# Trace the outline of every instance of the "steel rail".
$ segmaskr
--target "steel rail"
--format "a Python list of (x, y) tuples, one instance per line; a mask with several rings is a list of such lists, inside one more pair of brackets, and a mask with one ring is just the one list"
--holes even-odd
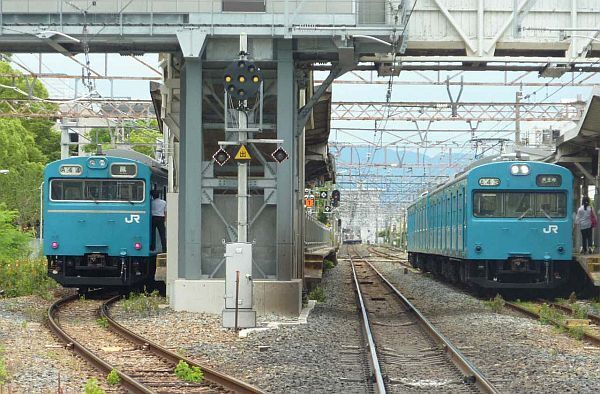
[[(505, 306), (516, 311), (524, 314), (532, 318), (537, 320), (540, 318), (540, 314), (525, 307), (518, 304), (512, 302), (506, 301)], [(600, 345), (600, 337), (589, 333), (583, 330), (583, 338), (589, 342), (596, 345)], [(569, 329), (566, 325), (560, 322), (556, 321), (552, 319), (548, 319), (552, 324), (560, 328)]]
[[(564, 305), (554, 302), (547, 303), (551, 306), (561, 310), (565, 312), (573, 314), (573, 310), (570, 306)], [(591, 320), (596, 325), (600, 326), (600, 316), (592, 313), (586, 313), (587, 319)]]
[(235, 392), (244, 394), (263, 393), (261, 390), (244, 382), (197, 363), (185, 357), (178, 355), (155, 343), (144, 338), (121, 325), (112, 318), (109, 312), (109, 305), (117, 301), (122, 296), (115, 296), (101, 305), (101, 316), (106, 318), (110, 328), (117, 334), (132, 342), (142, 346), (160, 357), (176, 364), (180, 361), (185, 361), (188, 365), (199, 367), (203, 373), (206, 381), (219, 385)]
[(379, 360), (377, 354), (377, 350), (370, 327), (370, 324), (364, 301), (357, 276), (352, 256), (350, 256), (350, 261), (359, 304), (362, 318), (364, 331), (367, 338), (370, 356), (370, 361), (372, 370), (375, 380), (377, 391), (380, 394), (386, 393), (386, 390)]
[(419, 323), (442, 348), (454, 364), (465, 376), (467, 382), (472, 382), (483, 393), (500, 393), (477, 367), (476, 367), (441, 333), (432, 325), (429, 321), (411, 302), (368, 261), (364, 260), (379, 277), (397, 296), (415, 316)]
[(62, 341), (66, 343), (67, 348), (74, 351), (84, 359), (107, 374), (115, 370), (121, 379), (121, 386), (129, 391), (139, 393), (154, 393), (138, 382), (130, 376), (118, 370), (108, 363), (98, 357), (91, 351), (68, 335), (60, 326), (54, 316), (61, 306), (78, 298), (79, 294), (74, 294), (60, 299), (51, 305), (48, 310), (48, 323), (51, 329)]

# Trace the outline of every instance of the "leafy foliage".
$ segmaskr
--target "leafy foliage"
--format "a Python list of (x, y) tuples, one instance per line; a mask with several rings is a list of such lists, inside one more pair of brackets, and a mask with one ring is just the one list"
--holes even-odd
[(106, 392), (105, 391), (101, 389), (98, 380), (94, 378), (92, 378), (87, 380), (84, 389), (85, 394), (103, 394)]
[(8, 297), (15, 297), (29, 295), (38, 295), (44, 298), (50, 298), (51, 292), (59, 287), (55, 281), (47, 276), (47, 264), (45, 259), (22, 259), (24, 260), (4, 261), (0, 260), (0, 286)]
[(114, 386), (120, 384), (121, 380), (121, 379), (119, 375), (115, 369), (113, 369), (107, 376), (107, 383), (112, 386)]
[[(26, 119), (27, 114), (34, 114), (38, 112), (52, 113), (56, 111), (56, 105), (40, 100), (48, 97), (47, 91), (41, 82), (26, 77), (11, 68), (8, 63), (0, 61), (0, 74), (7, 75), (0, 78), (0, 99), (9, 99), (18, 100), (11, 105), (0, 103), (0, 111), (12, 111), (21, 114), (20, 119), (4, 118), (0, 119), (0, 169), (9, 170), (8, 174), (0, 176), (0, 203), (4, 202), (9, 210), (18, 210), (19, 214), (16, 220), (17, 226), (35, 228), (39, 215), (39, 187), (42, 181), (43, 166), (49, 161), (58, 159), (60, 155), (60, 134), (53, 128), (53, 121), (42, 119)], [(35, 97), (35, 100), (29, 100), (29, 96)]]
[(203, 373), (199, 367), (195, 366), (190, 367), (184, 360), (180, 360), (176, 367), (174, 371), (175, 375), (181, 380), (188, 382), (198, 383), (203, 381), (204, 377)]
[(6, 365), (4, 358), (4, 348), (0, 346), (0, 384), (4, 383), (8, 378), (8, 373)]
[(315, 300), (318, 302), (325, 302), (326, 298), (326, 296), (324, 290), (320, 286), (316, 286), (313, 290), (309, 292), (308, 297), (311, 300)]
[(30, 253), (29, 244), (31, 239), (31, 235), (17, 229), (14, 224), (19, 212), (7, 210), (3, 204), (0, 204), (0, 262), (26, 258)]
[(540, 322), (545, 325), (556, 323), (564, 323), (564, 317), (559, 311), (552, 307), (544, 303), (540, 308), (539, 313), (540, 318)]
[(147, 293), (130, 293), (127, 299), (122, 302), (123, 309), (128, 313), (143, 316), (147, 316), (155, 313), (158, 309), (159, 304), (163, 301), (163, 299), (157, 290), (156, 290), (149, 294)]
[(502, 312), (503, 308), (504, 308), (505, 302), (501, 295), (497, 294), (494, 298), (489, 300), (490, 301), (484, 301), (484, 304), (493, 311), (493, 312), (498, 313)]

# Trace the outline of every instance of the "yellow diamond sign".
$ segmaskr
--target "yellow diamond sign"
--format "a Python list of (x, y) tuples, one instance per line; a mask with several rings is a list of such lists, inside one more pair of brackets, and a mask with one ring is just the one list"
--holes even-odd
[(242, 145), (237, 153), (235, 157), (235, 160), (251, 160), (251, 157), (245, 145)]

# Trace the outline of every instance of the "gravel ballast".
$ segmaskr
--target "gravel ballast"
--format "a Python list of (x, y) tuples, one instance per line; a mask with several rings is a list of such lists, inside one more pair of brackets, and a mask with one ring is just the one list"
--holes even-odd
[(8, 373), (8, 382), (0, 385), (0, 392), (19, 393), (56, 393), (60, 387), (64, 393), (81, 393), (88, 378), (104, 379), (101, 375), (84, 361), (76, 357), (55, 338), (44, 324), (45, 314), (51, 302), (36, 296), (29, 296), (16, 298), (0, 299), (0, 346), (3, 350), (0, 355), (3, 359)]
[(572, 338), (550, 326), (542, 325), (537, 321), (510, 312), (494, 313), (481, 301), (468, 294), (423, 274), (406, 273), (402, 266), (396, 263), (378, 262), (373, 265), (406, 295), (441, 331), (445, 335), (503, 392), (544, 392), (549, 393), (572, 392), (587, 393), (600, 392), (600, 348)]
[(283, 325), (275, 329), (251, 333), (245, 338), (238, 338), (232, 331), (221, 328), (219, 316), (181, 312), (175, 312), (168, 308), (162, 309), (157, 315), (146, 318), (131, 317), (118, 307), (112, 312), (113, 317), (123, 325), (160, 344), (166, 345), (208, 366), (241, 379), (268, 392), (277, 393), (365, 393), (361, 345), (361, 333), (351, 281), (351, 270), (348, 264), (341, 264), (325, 273), (322, 285), (327, 298), (325, 302), (317, 304), (308, 319), (308, 324), (292, 325)]

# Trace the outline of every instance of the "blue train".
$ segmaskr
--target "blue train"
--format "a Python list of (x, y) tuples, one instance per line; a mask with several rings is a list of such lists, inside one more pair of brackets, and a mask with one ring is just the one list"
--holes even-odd
[(498, 289), (531, 289), (556, 288), (568, 280), (573, 255), (572, 236), (573, 226), (571, 210), (573, 198), (573, 176), (567, 169), (556, 165), (541, 162), (499, 161), (474, 167), (443, 185), (423, 195), (407, 209), (407, 227), (408, 257), (413, 266), (444, 276), (450, 281), (466, 283), (479, 288)]
[(48, 275), (66, 287), (77, 287), (84, 290), (93, 287), (133, 287), (154, 279), (156, 253), (149, 250), (151, 231), (151, 190), (158, 190), (163, 199), (166, 193), (167, 173), (156, 161), (136, 152), (116, 151), (118, 155), (97, 155), (89, 157), (73, 157), (48, 164), (44, 172), (43, 249), (48, 261)]

